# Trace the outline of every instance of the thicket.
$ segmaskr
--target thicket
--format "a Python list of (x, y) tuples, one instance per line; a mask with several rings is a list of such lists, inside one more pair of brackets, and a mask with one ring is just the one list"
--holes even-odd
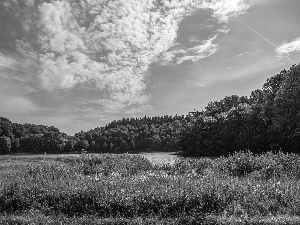
[(98, 218), (125, 218), (129, 219), (148, 218), (166, 219), (171, 218), (185, 218), (189, 221), (202, 221), (211, 217), (222, 219), (237, 218), (246, 222), (255, 218), (284, 216), (290, 218), (300, 216), (300, 188), (299, 184), (300, 172), (300, 159), (298, 155), (281, 153), (275, 154), (270, 152), (259, 155), (255, 155), (249, 152), (239, 152), (227, 157), (223, 157), (215, 159), (195, 159), (179, 160), (173, 165), (154, 165), (142, 157), (127, 155), (85, 155), (78, 157), (57, 158), (58, 163), (54, 164), (32, 165), (24, 165), (18, 173), (3, 179), (0, 189), (0, 214), (7, 215), (35, 211), (47, 216), (60, 215), (71, 218), (78, 217), (94, 216)]

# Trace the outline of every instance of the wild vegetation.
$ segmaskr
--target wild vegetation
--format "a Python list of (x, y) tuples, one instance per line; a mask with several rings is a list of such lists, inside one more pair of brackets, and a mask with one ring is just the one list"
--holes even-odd
[(83, 155), (79, 157), (31, 158), (29, 164), (25, 164), (26, 158), (15, 158), (5, 157), (1, 159), (0, 218), (3, 224), (57, 224), (61, 222), (65, 224), (300, 224), (300, 188), (299, 184), (300, 174), (300, 158), (297, 154), (269, 153), (254, 155), (249, 152), (239, 152), (227, 157), (177, 160), (174, 164), (153, 164), (141, 156), (124, 154), (118, 155), (109, 154), (89, 155)]
[(300, 147), (300, 64), (292, 66), (289, 70), (284, 70), (267, 80), (261, 89), (253, 91), (250, 96), (227, 96), (222, 100), (209, 103), (205, 110), (192, 112), (188, 115), (177, 116), (163, 116), (136, 118), (124, 118), (118, 121), (113, 121), (105, 126), (96, 128), (86, 132), (81, 131), (72, 137), (60, 132), (57, 128), (40, 125), (24, 124), (24, 125), (13, 123), (6, 118), (0, 118), (0, 153), (4, 154), (11, 152), (56, 153), (85, 150), (89, 152), (110, 152), (114, 153), (148, 151), (181, 151), (184, 155), (211, 156), (228, 155), (236, 151), (249, 150), (255, 153), (280, 150), (284, 152), (298, 152)]
[(0, 224), (230, 224), (300, 224), (300, 185), (300, 158), (298, 154), (300, 147), (300, 64), (292, 67), (267, 80), (262, 89), (253, 91), (250, 96), (228, 96), (219, 101), (212, 102), (201, 112), (195, 111), (185, 116), (172, 116), (135, 118), (114, 121), (103, 127), (69, 136), (61, 132), (57, 128), (38, 125), (13, 123), (6, 118), (0, 117), (0, 154), (21, 152), (40, 153), (58, 153), (84, 150), (97, 153), (108, 153), (137, 152), (145, 150), (160, 151), (179, 151), (186, 156), (207, 156), (211, 158), (192, 158), (179, 160), (172, 164), (154, 164), (139, 155), (119, 154), (82, 155), (78, 157), (36, 158), (16, 158), (12, 156), (0, 156)]

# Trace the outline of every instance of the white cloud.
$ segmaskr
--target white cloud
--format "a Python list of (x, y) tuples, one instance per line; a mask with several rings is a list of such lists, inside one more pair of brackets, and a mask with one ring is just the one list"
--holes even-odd
[(16, 61), (13, 57), (6, 55), (4, 55), (4, 54), (0, 52), (0, 70), (7, 69), (14, 67), (16, 63)]
[(199, 60), (210, 56), (215, 53), (218, 49), (218, 46), (219, 45), (211, 43), (217, 38), (217, 35), (215, 35), (215, 36), (205, 41), (204, 44), (193, 47), (186, 50), (185, 51), (185, 55), (177, 59), (177, 63), (180, 64), (185, 61), (191, 60), (191, 61), (195, 62), (199, 61)]
[(170, 64), (175, 58), (175, 52), (173, 51), (169, 52), (163, 52), (159, 58), (157, 59), (157, 63), (162, 66)]
[(213, 16), (219, 19), (220, 22), (228, 22), (229, 17), (236, 17), (246, 12), (246, 10), (251, 6), (248, 4), (246, 4), (244, 0), (221, 0), (223, 1), (217, 0), (212, 0), (208, 1), (204, 0), (203, 4), (204, 6), (213, 10)]
[(230, 30), (231, 29), (227, 29), (223, 28), (224, 29), (219, 29), (218, 32), (221, 33), (226, 33), (227, 34)]
[(209, 29), (213, 29), (214, 27), (214, 25), (206, 25), (206, 28)]
[(182, 55), (187, 54), (187, 50), (179, 47), (176, 48), (176, 49), (169, 51), (163, 52), (157, 59), (157, 63), (159, 63), (161, 65), (167, 65), (173, 63), (180, 54), (182, 58)]
[(199, 40), (196, 36), (192, 36), (190, 37), (189, 38), (189, 42), (192, 43), (198, 43), (202, 41), (203, 40)]
[[(26, 12), (34, 11), (39, 16), (24, 16), (23, 28), (26, 32), (31, 31), (33, 35), (27, 36), (17, 42), (20, 52), (34, 61), (39, 68), (37, 72), (37, 77), (42, 88), (49, 90), (62, 89), (69, 89), (85, 83), (96, 86), (108, 94), (108, 101), (101, 105), (105, 111), (120, 111), (127, 107), (147, 105), (149, 97), (144, 94), (149, 67), (161, 55), (167, 62), (173, 60), (176, 56), (178, 64), (188, 60), (196, 61), (209, 56), (216, 52), (218, 46), (212, 43), (216, 36), (197, 46), (191, 48), (168, 51), (175, 43), (180, 22), (188, 15), (200, 9), (212, 10), (214, 16), (221, 22), (228, 22), (229, 17), (235, 17), (245, 12), (249, 6), (242, 0), (214, 0), (210, 1), (202, 0), (163, 0), (159, 2), (152, 0), (120, 0), (116, 1), (100, 0), (87, 0), (75, 1), (71, 0), (42, 2), (31, 0), (27, 0), (25, 5), (29, 8)], [(15, 2), (3, 1), (11, 6)]]
[(46, 89), (52, 89), (53, 87), (68, 88), (73, 87), (76, 82), (75, 77), (73, 73), (71, 73), (72, 68), (71, 68), (66, 59), (66, 56), (62, 56), (57, 58), (54, 57), (54, 54), (46, 54), (48, 55), (41, 56), (40, 61), (43, 67), (43, 69), (41, 72), (40, 77), (42, 82), (42, 86)]
[(167, 65), (171, 63), (175, 63), (180, 64), (185, 61), (190, 61), (197, 62), (202, 59), (208, 57), (212, 55), (217, 51), (218, 51), (218, 45), (213, 43), (213, 42), (217, 37), (219, 35), (216, 35), (211, 38), (207, 40), (196, 40), (194, 37), (190, 38), (190, 41), (195, 42), (193, 43), (201, 42), (201, 44), (190, 48), (176, 47), (176, 49), (169, 51), (163, 52), (157, 60), (157, 62), (161, 65)]
[(238, 57), (242, 57), (243, 56), (251, 54), (249, 53), (251, 52), (246, 52), (248, 51), (241, 53), (235, 56)]
[(276, 52), (279, 54), (288, 54), (294, 52), (299, 52), (300, 50), (300, 37), (297, 38), (292, 41), (288, 43), (283, 44), (279, 46), (276, 48)]

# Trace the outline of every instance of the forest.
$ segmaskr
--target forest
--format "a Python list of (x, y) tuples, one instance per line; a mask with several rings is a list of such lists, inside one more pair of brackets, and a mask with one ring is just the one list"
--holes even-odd
[(102, 127), (98, 127), (89, 131), (76, 133), (73, 137), (61, 132), (57, 127), (40, 125), (14, 123), (7, 118), (0, 117), (0, 154), (17, 153), (55, 153), (76, 152), (84, 150), (88, 152), (105, 153), (116, 153), (150, 151), (179, 151), (182, 155), (195, 156), (226, 156), (238, 151), (250, 151), (254, 153), (261, 153), (269, 151), (277, 151), (298, 153), (300, 148), (300, 64), (292, 66), (289, 70), (285, 70), (266, 80), (261, 89), (253, 90), (249, 96), (240, 96), (234, 95), (225, 97), (219, 101), (209, 102), (203, 111), (192, 111), (188, 115), (162, 116), (135, 118), (125, 118), (113, 121)]

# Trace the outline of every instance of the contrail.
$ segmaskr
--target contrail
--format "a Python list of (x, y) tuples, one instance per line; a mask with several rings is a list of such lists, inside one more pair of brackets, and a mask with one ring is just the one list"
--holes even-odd
[[(247, 24), (243, 23), (244, 25), (258, 35), (266, 41), (276, 48), (277, 48), (279, 47), (272, 42), (259, 33), (255, 30), (249, 26)], [(296, 62), (293, 62), (290, 58), (288, 53), (286, 53), (287, 56), (286, 57), (290, 62), (294, 63)]]
[(261, 37), (265, 40), (272, 45), (277, 48), (278, 46), (273, 43), (262, 35), (260, 34), (252, 28), (246, 24), (244, 22), (243, 24), (255, 33)]

